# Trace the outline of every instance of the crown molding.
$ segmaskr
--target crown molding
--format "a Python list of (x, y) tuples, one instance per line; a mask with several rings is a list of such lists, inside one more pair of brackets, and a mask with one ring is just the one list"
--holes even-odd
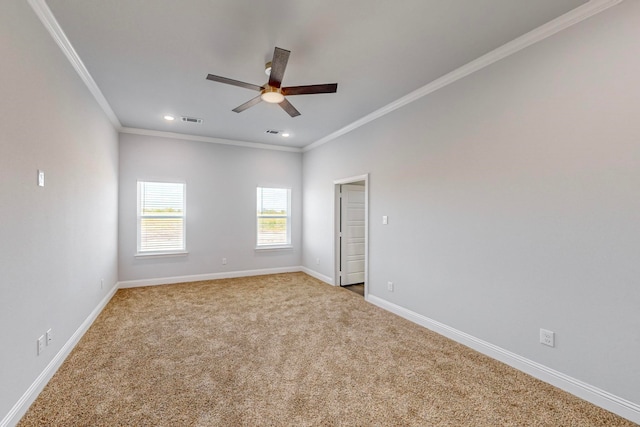
[(89, 90), (105, 113), (115, 128), (119, 130), (122, 127), (117, 117), (82, 61), (68, 39), (44, 0), (28, 0), (28, 2), (45, 27), (83, 81)]
[(119, 129), (120, 133), (159, 137), (191, 141), (205, 142), (225, 145), (229, 145), (243, 147), (258, 149), (281, 151), (299, 153), (303, 152), (301, 148), (276, 145), (248, 142), (217, 138), (169, 132), (144, 129), (125, 127)]
[(309, 151), (337, 138), (455, 82), (500, 60), (505, 58), (605, 10), (620, 3), (625, 0), (592, 0), (537, 28), (468, 63), (395, 101), (328, 135), (300, 149), (292, 147), (278, 146), (189, 135), (129, 128), (123, 128), (117, 117), (55, 18), (44, 0), (28, 0), (29, 4), (65, 55), (116, 129), (121, 132), (207, 142), (255, 148), (297, 152)]
[(549, 37), (620, 3), (625, 0), (590, 0), (590, 1), (527, 33), (466, 64), (418, 89), (342, 128), (304, 147), (302, 151), (307, 152), (354, 130), (360, 127), (457, 81), (467, 76)]
[(77, 53), (52, 13), (45, 0), (28, 0), (28, 2), (56, 43), (62, 51), (105, 113), (116, 130), (123, 133), (162, 137), (175, 139), (195, 141), (262, 149), (302, 153), (300, 148), (239, 141), (167, 132), (123, 127), (111, 107)]

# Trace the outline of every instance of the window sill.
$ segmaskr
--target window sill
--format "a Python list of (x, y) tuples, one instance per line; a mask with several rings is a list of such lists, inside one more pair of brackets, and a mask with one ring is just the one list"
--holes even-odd
[(186, 256), (190, 253), (186, 251), (173, 251), (169, 252), (161, 252), (137, 253), (133, 256), (136, 258), (156, 258), (171, 257)]
[(289, 250), (293, 249), (293, 245), (274, 245), (272, 246), (259, 246), (255, 247), (256, 252), (257, 251), (270, 251), (285, 250)]

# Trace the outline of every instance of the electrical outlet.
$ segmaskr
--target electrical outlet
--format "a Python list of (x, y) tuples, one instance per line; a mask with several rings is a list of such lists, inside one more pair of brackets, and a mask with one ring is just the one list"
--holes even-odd
[(384, 215), (386, 216), (382, 216), (382, 223), (383, 225), (387, 225), (388, 223), (388, 216)]
[(38, 186), (43, 187), (45, 186), (45, 175), (44, 171), (40, 170), (38, 170), (37, 173), (37, 180)]
[(555, 345), (555, 333), (551, 331), (543, 329), (540, 329), (540, 343), (547, 346), (554, 347)]
[(104, 285), (104, 279), (101, 279), (100, 284), (101, 289), (103, 289)]
[(44, 336), (40, 336), (37, 341), (37, 354), (39, 355), (44, 351), (45, 341), (45, 336), (43, 335)]
[(222, 258), (222, 265), (227, 265), (227, 258)]
[(53, 335), (51, 327), (46, 333), (46, 344), (47, 346), (51, 345), (51, 344), (53, 340)]
[(316, 258), (316, 265), (319, 265), (320, 263), (320, 258)]
[(394, 290), (394, 286), (393, 282), (389, 281), (388, 283), (387, 281), (387, 289), (389, 292), (393, 292)]

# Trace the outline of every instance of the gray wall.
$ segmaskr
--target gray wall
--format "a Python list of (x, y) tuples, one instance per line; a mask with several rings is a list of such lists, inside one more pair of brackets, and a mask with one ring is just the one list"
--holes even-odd
[[(0, 420), (4, 417), (86, 318), (117, 282), (117, 134), (83, 83), (25, 0), (3, 0), (0, 5), (0, 235)], [(40, 356), (36, 356), (36, 339), (53, 327), (54, 341)], [(36, 185), (37, 169), (45, 170), (46, 185), (43, 189)]]
[[(333, 180), (370, 172), (370, 293), (640, 404), (640, 341), (639, 292), (640, 204), (637, 188), (640, 177), (640, 84), (640, 26), (640, 2), (629, 1), (317, 149), (300, 154), (124, 134), (120, 136), (120, 159), (116, 132), (26, 2), (7, 0), (0, 2), (0, 273), (0, 417), (7, 413), (117, 281), (296, 266), (301, 264), (326, 276), (333, 276)], [(177, 179), (187, 181), (187, 258), (135, 260), (135, 183), (137, 179)], [(261, 185), (293, 188), (293, 251), (255, 252), (255, 187)], [(557, 348), (551, 349), (537, 344), (540, 326), (557, 332)], [(52, 327), (55, 341), (37, 357), (36, 339)], [(36, 169), (46, 171), (46, 187), (36, 187)], [(387, 280), (395, 281), (395, 293), (386, 292)], [(381, 226), (381, 215), (389, 215), (389, 225)]]
[[(370, 293), (386, 300), (627, 399), (640, 404), (640, 317), (637, 312), (640, 306), (640, 199), (638, 191), (640, 180), (640, 24), (640, 2), (628, 1), (314, 150), (303, 155), (304, 233), (303, 266), (333, 277), (333, 180), (370, 172)], [(538, 341), (539, 327), (556, 331), (556, 348), (543, 347)], [(395, 283), (394, 293), (386, 291), (387, 280)], [(389, 215), (389, 225), (382, 226), (381, 215)]]
[[(301, 266), (301, 226), (302, 210), (301, 187), (301, 153), (268, 150), (130, 134), (120, 134), (119, 281), (125, 281), (242, 271), (283, 267)], [(136, 222), (137, 180), (158, 180), (186, 182), (187, 219), (186, 230), (187, 256), (142, 259), (133, 257), (136, 251)], [(292, 188), (292, 250), (256, 251), (256, 186)], [(227, 258), (227, 266), (221, 263), (222, 257)]]

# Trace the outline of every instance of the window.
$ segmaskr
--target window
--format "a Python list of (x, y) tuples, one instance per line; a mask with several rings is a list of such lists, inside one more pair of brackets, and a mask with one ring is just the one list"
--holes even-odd
[(269, 188), (257, 187), (257, 248), (280, 247), (291, 245), (291, 190), (280, 188)]
[(137, 217), (138, 227), (137, 252), (141, 254), (171, 253), (182, 252), (186, 251), (185, 240), (185, 184), (181, 183), (151, 182), (138, 181), (138, 213)]

